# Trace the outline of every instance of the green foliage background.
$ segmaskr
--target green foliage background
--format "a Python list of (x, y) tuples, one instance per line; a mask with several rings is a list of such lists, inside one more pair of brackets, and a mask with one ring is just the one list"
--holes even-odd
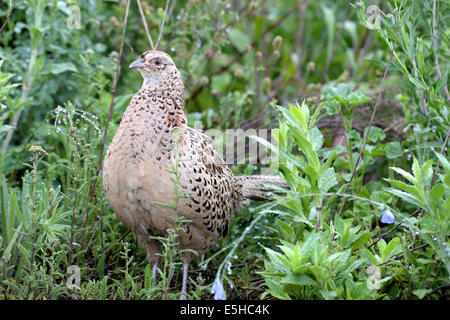
[[(190, 125), (200, 120), (204, 128), (272, 128), (280, 149), (262, 139), (257, 141), (279, 153), (279, 170), (292, 189), (269, 204), (255, 204), (235, 215), (229, 236), (191, 266), (189, 293), (191, 299), (211, 299), (211, 283), (222, 282), (228, 299), (437, 299), (449, 296), (450, 168), (447, 146), (450, 125), (448, 84), (450, 51), (449, 0), (388, 0), (371, 3), (323, 0), (170, 1), (160, 49), (170, 54), (181, 72), (186, 87), (185, 108)], [(0, 36), (0, 299), (176, 299), (179, 295), (181, 277), (176, 245), (176, 233), (164, 242), (164, 259), (155, 285), (143, 251), (107, 205), (99, 180), (91, 191), (97, 172), (97, 163), (111, 99), (125, 11), (126, 1), (96, 1), (18, 0)], [(106, 143), (110, 142), (129, 100), (141, 85), (140, 74), (125, 67), (149, 47), (136, 2), (131, 0), (120, 74)], [(153, 40), (157, 39), (166, 1), (141, 1)], [(81, 272), (80, 288), (69, 289), (67, 283), (69, 265), (79, 265)], [(234, 165), (235, 174), (259, 174), (260, 166)], [(4, 23), (13, 0), (1, 0), (0, 23)], [(80, 9), (80, 29), (71, 28), (73, 5)], [(383, 224), (379, 218), (390, 213), (396, 218), (393, 224)], [(375, 15), (370, 3), (380, 9)]]

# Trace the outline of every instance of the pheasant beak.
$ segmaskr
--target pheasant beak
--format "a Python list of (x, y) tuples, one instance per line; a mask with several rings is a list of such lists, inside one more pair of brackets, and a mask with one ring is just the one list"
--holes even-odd
[(139, 59), (133, 62), (129, 65), (129, 68), (138, 68), (143, 67), (145, 66), (143, 62), (145, 61), (141, 58), (139, 58)]

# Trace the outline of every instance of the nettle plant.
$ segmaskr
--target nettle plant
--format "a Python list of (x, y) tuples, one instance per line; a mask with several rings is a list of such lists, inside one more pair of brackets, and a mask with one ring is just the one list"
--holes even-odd
[[(278, 250), (265, 247), (267, 257), (264, 269), (261, 273), (265, 278), (268, 289), (266, 293), (281, 299), (364, 299), (391, 298), (401, 295), (396, 284), (406, 282), (405, 297), (423, 297), (434, 290), (430, 288), (443, 281), (448, 273), (448, 245), (446, 241), (449, 229), (448, 220), (449, 205), (448, 194), (449, 173), (437, 175), (438, 182), (432, 187), (433, 172), (432, 159), (421, 167), (414, 159), (413, 175), (396, 166), (391, 169), (406, 178), (412, 185), (396, 179), (385, 179), (392, 187), (378, 181), (361, 186), (361, 194), (342, 194), (347, 179), (341, 179), (335, 170), (337, 159), (342, 157), (343, 148), (339, 146), (329, 149), (323, 147), (323, 135), (315, 125), (321, 116), (320, 111), (329, 104), (327, 99), (312, 112), (305, 103), (287, 108), (277, 106), (283, 117), (280, 121), (280, 128), (274, 132), (279, 148), (267, 142), (259, 140), (275, 152), (279, 151), (280, 170), (291, 188), (285, 197), (277, 196), (281, 210), (267, 209), (266, 211), (277, 215), (277, 226), (272, 228), (279, 236)], [(353, 210), (345, 210), (342, 215), (336, 214), (343, 195), (354, 200)], [(411, 212), (419, 208), (425, 213), (421, 219), (412, 216)], [(435, 255), (443, 264), (434, 269), (430, 264)], [(449, 163), (441, 154), (436, 154), (447, 172)], [(400, 219), (393, 228), (380, 226), (380, 221), (388, 225)], [(433, 250), (424, 252), (417, 250), (428, 246)], [(392, 196), (396, 196), (407, 202), (406, 206)], [(378, 145), (376, 137), (372, 137), (375, 149)], [(416, 241), (418, 235), (425, 243)]]
[[(266, 279), (269, 294), (281, 299), (361, 299), (378, 297), (376, 286), (370, 287), (363, 273), (354, 272), (367, 261), (355, 251), (367, 243), (372, 234), (364, 230), (363, 226), (354, 224), (355, 218), (343, 219), (337, 215), (333, 220), (330, 215), (331, 208), (335, 210), (338, 197), (338, 177), (332, 165), (337, 156), (337, 149), (325, 152), (323, 145), (323, 136), (316, 124), (320, 116), (320, 112), (326, 103), (320, 104), (312, 114), (305, 102), (289, 109), (278, 107), (284, 119), (280, 121), (280, 128), (274, 132), (279, 146), (280, 170), (291, 188), (286, 197), (278, 197), (278, 201), (285, 210), (268, 210), (279, 216), (277, 232), (280, 236), (279, 252), (269, 248), (265, 248), (268, 258), (265, 262), (265, 270), (261, 273)], [(264, 144), (276, 152), (278, 148), (268, 143)], [(386, 258), (390, 255), (385, 253)]]

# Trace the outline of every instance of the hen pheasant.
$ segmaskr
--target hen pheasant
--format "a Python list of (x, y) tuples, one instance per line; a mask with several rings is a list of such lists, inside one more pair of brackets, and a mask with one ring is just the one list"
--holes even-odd
[[(154, 50), (146, 52), (137, 60), (130, 64), (130, 68), (138, 68), (143, 78), (143, 86), (133, 97), (125, 112), (106, 154), (103, 171), (103, 186), (107, 200), (120, 220), (136, 234), (137, 242), (145, 248), (155, 278), (161, 250), (161, 243), (150, 236), (167, 237), (167, 231), (179, 216), (185, 219), (178, 240), (180, 250), (189, 249), (202, 253), (214, 246), (219, 239), (227, 234), (232, 214), (253, 200), (265, 199), (267, 188), (262, 187), (262, 183), (269, 183), (281, 186), (288, 186), (281, 178), (276, 176), (234, 176), (216, 150), (212, 140), (205, 134), (188, 126), (183, 108), (183, 97), (184, 87), (181, 76), (170, 56), (163, 52)], [(188, 251), (182, 251), (181, 258), (183, 265), (182, 292), (186, 292), (188, 266), (194, 255)], [(174, 182), (174, 170), (178, 175), (177, 189)]]

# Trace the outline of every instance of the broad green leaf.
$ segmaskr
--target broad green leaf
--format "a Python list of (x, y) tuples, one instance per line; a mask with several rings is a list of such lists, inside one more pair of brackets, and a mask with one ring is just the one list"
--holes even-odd
[(77, 68), (75, 66), (72, 62), (66, 62), (62, 63), (55, 63), (51, 64), (50, 68), (50, 72), (55, 75), (68, 71), (74, 72), (78, 72)]
[(317, 282), (313, 279), (307, 275), (303, 274), (289, 274), (281, 280), (281, 283), (286, 284), (291, 284), (301, 286), (309, 285), (313, 286), (317, 285)]
[(446, 174), (444, 178), (444, 181), (446, 185), (450, 187), (450, 170), (449, 173)]
[(370, 252), (370, 250), (364, 247), (363, 246), (361, 253), (361, 254), (366, 260), (368, 264), (377, 264), (381, 262), (375, 255)]
[(429, 159), (431, 160), (429, 160), (423, 164), (422, 168), (422, 172), (424, 181), (424, 183), (427, 187), (430, 183), (432, 178), (433, 173), (433, 169), (432, 164), (433, 160)]
[(395, 254), (398, 250), (395, 249), (399, 248), (400, 250), (400, 238), (396, 237), (394, 237), (384, 249), (382, 253), (383, 261), (386, 261), (391, 255)]
[(385, 147), (386, 157), (389, 159), (393, 159), (399, 157), (403, 154), (403, 151), (400, 142), (396, 141), (395, 142), (391, 142), (387, 143)]
[(359, 248), (363, 247), (372, 236), (372, 233), (368, 232), (365, 232), (359, 236), (359, 238), (354, 241), (351, 245), (354, 248)]
[(415, 295), (420, 299), (423, 299), (425, 295), (431, 292), (432, 292), (433, 289), (416, 289), (418, 290), (414, 290), (413, 293)]
[(309, 109), (306, 113), (305, 110), (302, 108), (300, 109), (296, 107), (292, 107), (291, 109), (290, 107), (290, 111), (295, 119), (296, 119), (297, 123), (300, 125), (304, 132), (307, 132), (308, 128), (308, 123), (309, 113)]
[[(381, 128), (373, 126), (370, 130), (370, 132), (368, 138), (368, 142), (376, 143), (385, 139), (386, 134), (384, 132)], [(363, 135), (366, 135), (368, 130), (367, 127)]]
[(313, 148), (313, 150), (317, 151), (321, 149), (323, 145), (323, 140), (324, 142), (323, 136), (319, 129), (316, 127), (315, 127), (310, 130), (310, 138)]
[(414, 157), (413, 161), (412, 170), (413, 174), (415, 178), (415, 183), (413, 183), (421, 189), (423, 189), (422, 172), (421, 168), (417, 159)]
[(430, 192), (430, 195), (435, 199), (439, 201), (440, 201), (445, 193), (445, 189), (443, 184), (439, 183), (435, 185)]
[(336, 185), (337, 185), (337, 181), (335, 172), (333, 167), (329, 168), (323, 172), (320, 176), (319, 184), (320, 192), (325, 193), (327, 193), (330, 189)]
[(239, 51), (243, 51), (245, 50), (247, 45), (251, 43), (247, 35), (238, 29), (234, 28), (230, 30), (229, 35), (230, 40), (233, 45), (239, 49)]

